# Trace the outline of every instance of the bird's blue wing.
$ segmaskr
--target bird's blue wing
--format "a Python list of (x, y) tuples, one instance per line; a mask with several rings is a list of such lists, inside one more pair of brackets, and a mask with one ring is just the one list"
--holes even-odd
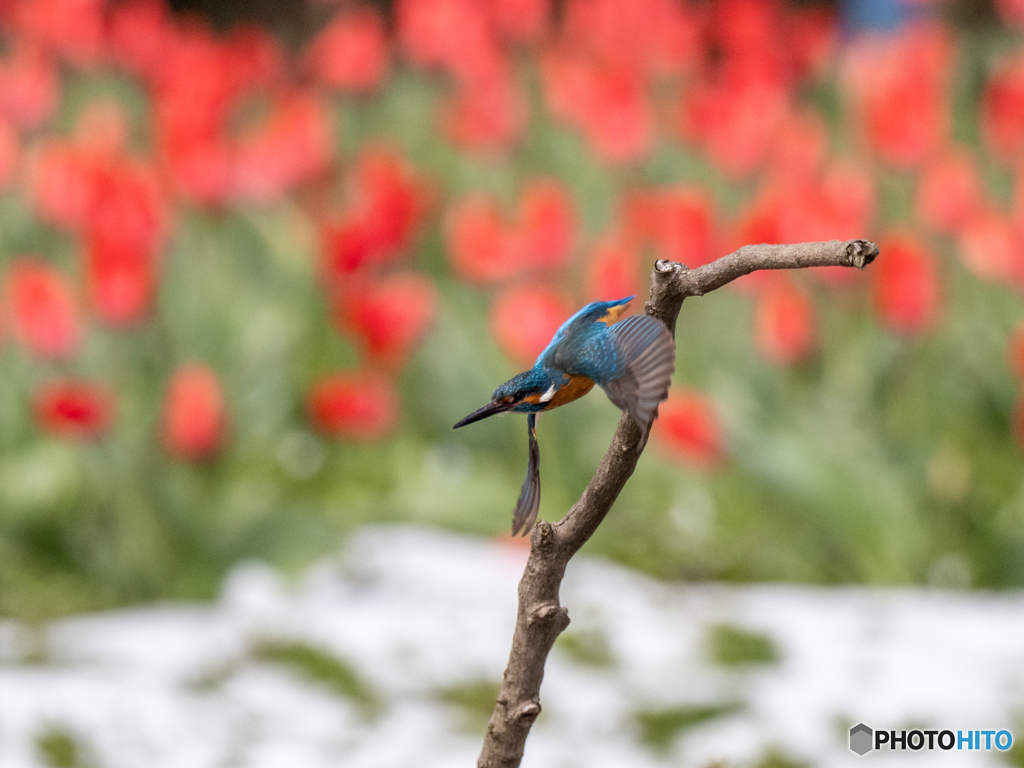
[[(615, 374), (602, 381), (594, 379), (606, 392), (610, 400), (629, 415), (645, 435), (656, 414), (659, 403), (666, 398), (675, 366), (675, 347), (673, 338), (664, 324), (656, 318), (645, 315), (631, 317), (608, 328), (606, 333), (615, 353), (618, 364)], [(605, 343), (602, 339), (598, 347), (603, 350)]]
[(615, 308), (624, 307), (635, 297), (632, 296), (618, 300), (593, 302), (585, 306), (563, 323), (547, 346), (537, 358), (536, 365), (563, 370), (556, 362), (556, 357), (566, 358), (566, 354), (559, 354), (560, 347), (567, 341), (579, 336), (590, 336), (594, 331), (607, 329), (607, 321), (617, 318), (621, 311), (615, 312)]

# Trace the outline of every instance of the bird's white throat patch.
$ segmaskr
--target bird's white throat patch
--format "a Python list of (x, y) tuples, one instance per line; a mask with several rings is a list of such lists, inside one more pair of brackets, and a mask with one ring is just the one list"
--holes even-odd
[(543, 393), (539, 398), (539, 402), (545, 403), (550, 401), (554, 396), (556, 389), (555, 385), (551, 385), (548, 390)]

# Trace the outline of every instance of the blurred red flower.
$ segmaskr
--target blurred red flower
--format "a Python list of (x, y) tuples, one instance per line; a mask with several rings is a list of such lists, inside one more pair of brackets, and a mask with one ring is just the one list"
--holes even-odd
[(479, 196), (469, 196), (455, 203), (448, 213), (446, 224), (446, 248), (452, 268), (460, 279), (471, 284), (485, 284), (501, 281), (521, 271), (525, 266), (515, 260), (513, 241), (507, 232), (497, 207), (490, 199)]
[(385, 376), (371, 371), (329, 374), (314, 382), (308, 396), (307, 405), (308, 416), (314, 427), (325, 434), (347, 440), (362, 441), (380, 440), (394, 430), (399, 420), (400, 406), (398, 394), (391, 380)]
[(60, 82), (56, 66), (50, 57), (36, 47), (23, 43), (14, 45), (6, 61), (0, 59), (0, 116), (7, 116), (17, 127), (25, 129), (36, 128), (50, 118), (58, 106), (60, 90)]
[(1020, 28), (1024, 26), (1024, 0), (995, 0), (995, 8), (1003, 22), (1008, 26)]
[(596, 64), (635, 71), (643, 77), (679, 74), (695, 65), (700, 52), (699, 25), (696, 11), (686, 4), (669, 0), (570, 0), (564, 6), (561, 40), (563, 46), (580, 52)]
[(314, 38), (305, 55), (306, 65), (317, 80), (328, 86), (356, 93), (367, 93), (376, 90), (385, 78), (389, 64), (388, 43), (383, 19), (376, 9), (364, 6), (349, 10), (343, 10)]
[(335, 321), (339, 331), (351, 331), (359, 336), (367, 353), (375, 360), (396, 367), (403, 365), (427, 331), (436, 313), (437, 295), (434, 285), (426, 276), (414, 273), (406, 273), (373, 280), (359, 281), (344, 287), (337, 298)]
[(936, 231), (946, 234), (954, 234), (982, 206), (984, 194), (983, 184), (974, 155), (966, 148), (954, 147), (933, 158), (923, 169), (919, 177), (915, 205), (916, 215), (922, 222)]
[(107, 385), (94, 381), (69, 379), (49, 382), (39, 387), (34, 394), (34, 411), (37, 422), (45, 431), (58, 436), (76, 439), (95, 439), (107, 432), (114, 418), (115, 400), (113, 392)]
[(824, 119), (816, 110), (807, 107), (789, 112), (781, 121), (774, 139), (770, 163), (776, 174), (783, 175), (790, 180), (810, 179), (815, 177), (825, 160), (828, 150), (828, 131)]
[(363, 150), (348, 180), (347, 199), (343, 211), (325, 223), (322, 230), (325, 276), (330, 284), (363, 268), (385, 265), (393, 262), (409, 247), (414, 233), (430, 204), (430, 191), (427, 184), (400, 155), (385, 149), (372, 147)]
[(949, 125), (949, 78), (953, 54), (953, 42), (947, 29), (937, 24), (917, 24), (888, 37), (864, 36), (848, 48), (845, 64), (845, 78), (854, 111), (869, 145), (887, 162), (904, 167), (917, 166), (939, 149), (947, 134)]
[(535, 180), (527, 184), (520, 190), (517, 229), (518, 243), (522, 250), (523, 261), (528, 265), (541, 268), (555, 268), (563, 266), (572, 254), (577, 232), (577, 216), (571, 194), (564, 184), (556, 179), (546, 178)]
[(190, 461), (199, 461), (210, 458), (220, 451), (224, 443), (227, 426), (227, 417), (224, 394), (219, 379), (210, 367), (201, 363), (186, 363), (179, 367), (170, 379), (165, 394), (161, 416), (161, 438), (164, 448), (173, 456)]
[(527, 43), (539, 41), (546, 29), (551, 15), (552, 0), (492, 0), (484, 5), (490, 17), (491, 26), (504, 38), (514, 43)]
[(28, 172), (28, 192), (37, 215), (44, 221), (74, 231), (80, 231), (85, 225), (95, 198), (95, 179), (99, 169), (96, 159), (70, 144), (60, 141), (52, 141), (43, 145), (29, 161)]
[(7, 121), (0, 117), (0, 189), (7, 187), (14, 175), (19, 159), (20, 150), (17, 132)]
[(793, 283), (787, 276), (779, 275), (764, 286), (757, 296), (754, 320), (754, 336), (755, 346), (760, 355), (769, 362), (784, 365), (793, 365), (806, 359), (815, 351), (817, 344), (817, 322), (813, 302), (806, 292)]
[(957, 240), (958, 249), (962, 260), (971, 271), (981, 278), (1016, 285), (1024, 285), (1024, 251), (1021, 247), (1021, 237), (1009, 216), (996, 208), (988, 205), (977, 208), (962, 224)]
[(232, 189), (236, 196), (260, 202), (267, 202), (277, 199), (295, 185), (311, 180), (326, 170), (333, 156), (333, 130), (327, 109), (316, 98), (304, 93), (292, 92), (274, 102), (266, 119), (252, 128), (236, 140)]
[(491, 333), (504, 353), (519, 365), (530, 366), (547, 345), (559, 327), (572, 313), (571, 307), (559, 294), (548, 288), (534, 287), (516, 287), (504, 291), (497, 296), (490, 311), (490, 323)]
[(148, 79), (154, 77), (164, 58), (167, 46), (171, 44), (174, 32), (168, 6), (161, 0), (128, 0), (113, 5), (108, 12), (106, 53), (112, 60), (132, 73)]
[(713, 256), (715, 219), (713, 198), (704, 190), (692, 187), (681, 186), (660, 190), (654, 208), (653, 237), (658, 246), (661, 257), (686, 264), (689, 268), (696, 268), (710, 262)]
[(873, 265), (873, 279), (872, 286), (875, 309), (884, 325), (892, 332), (903, 335), (912, 335), (925, 332), (935, 324), (939, 312), (940, 292), (938, 269), (934, 256), (913, 236), (905, 232), (889, 232), (879, 244), (879, 251), (885, 255)]
[(654, 119), (647, 91), (648, 85), (642, 70), (625, 64), (584, 57), (573, 49), (552, 49), (541, 59), (541, 73), (545, 99), (549, 110), (556, 119), (581, 130), (598, 158), (607, 163), (628, 163), (640, 160), (648, 153), (654, 134)]
[(635, 248), (622, 234), (612, 234), (600, 238), (593, 248), (587, 270), (587, 301), (606, 300), (614, 300), (640, 294), (639, 261)]
[(519, 84), (508, 72), (500, 72), (488, 78), (476, 78), (458, 87), (453, 98), (448, 101), (442, 115), (442, 126), (449, 138), (460, 147), (471, 150), (498, 149), (509, 147), (515, 142), (525, 124), (528, 110), (528, 104)]
[(689, 388), (678, 387), (670, 390), (668, 398), (660, 404), (658, 416), (652, 431), (657, 440), (671, 459), (691, 468), (704, 471), (713, 471), (725, 462), (726, 454), (724, 430), (711, 400), (705, 393)]
[(416, 65), (422, 67), (444, 67), (461, 80), (482, 79), (486, 81), (505, 66), (504, 58), (487, 14), (487, 4), (471, 0), (399, 0), (395, 11), (398, 37), (409, 59)]
[(42, 358), (67, 358), (77, 351), (82, 335), (73, 289), (63, 274), (47, 264), (32, 257), (20, 257), (8, 266), (5, 277), (5, 289), (6, 303), (11, 314), (13, 332), (19, 343), (34, 356)]
[(145, 318), (155, 290), (156, 276), (155, 253), (143, 244), (119, 237), (111, 237), (95, 229), (86, 237), (85, 252), (86, 281), (90, 303), (99, 317), (110, 325), (126, 325), (136, 323)]
[(104, 0), (32, 0), (14, 5), (13, 21), (16, 29), (20, 35), (45, 47), (62, 58), (79, 66), (93, 65), (99, 58), (104, 37)]
[(1024, 147), (1024, 55), (1017, 54), (1004, 57), (996, 64), (985, 85), (980, 106), (980, 119), (983, 138), (991, 151), (1005, 162), (1019, 155)]
[(1011, 372), (1018, 378), (1024, 380), (1024, 324), (1021, 324), (1011, 333), (1007, 341), (1007, 347), (1006, 351), (1008, 366)]

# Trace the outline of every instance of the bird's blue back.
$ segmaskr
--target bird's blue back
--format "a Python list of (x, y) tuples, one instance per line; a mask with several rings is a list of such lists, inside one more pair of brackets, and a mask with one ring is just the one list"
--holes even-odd
[(584, 376), (602, 386), (622, 375), (626, 362), (616, 346), (605, 321), (612, 309), (625, 305), (635, 297), (631, 296), (620, 300), (594, 302), (587, 305), (567, 320), (558, 330), (545, 350), (538, 357), (534, 367), (552, 369), (572, 375)]

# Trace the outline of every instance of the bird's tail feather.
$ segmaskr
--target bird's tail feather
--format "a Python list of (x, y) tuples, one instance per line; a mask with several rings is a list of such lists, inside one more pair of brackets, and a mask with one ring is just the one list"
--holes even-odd
[(536, 414), (530, 413), (527, 418), (529, 441), (529, 457), (527, 473), (513, 514), (512, 535), (527, 535), (535, 522), (538, 514), (540, 498), (539, 447), (536, 436)]

